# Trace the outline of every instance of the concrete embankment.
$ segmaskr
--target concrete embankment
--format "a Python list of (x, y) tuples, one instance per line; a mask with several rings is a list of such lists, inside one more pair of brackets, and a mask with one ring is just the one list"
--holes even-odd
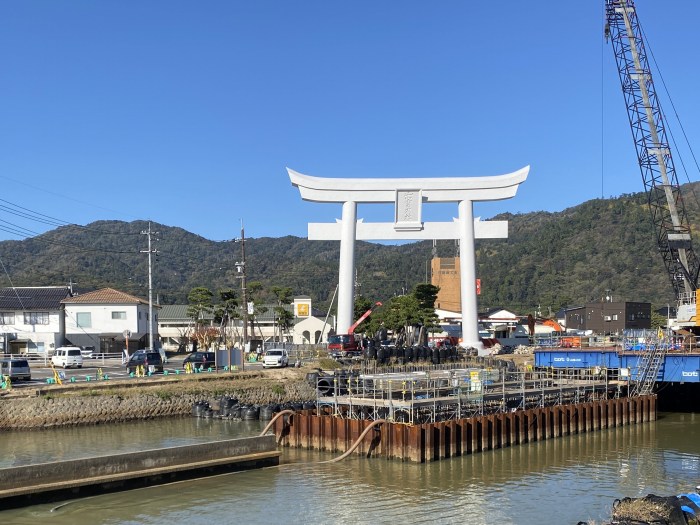
[(224, 395), (235, 397), (244, 403), (261, 405), (271, 403), (295, 402), (315, 400), (315, 390), (309, 385), (301, 371), (285, 370), (274, 374), (246, 373), (213, 376), (193, 376), (175, 379), (147, 378), (125, 382), (96, 382), (91, 385), (47, 386), (37, 390), (17, 389), (0, 399), (0, 430), (39, 429), (65, 426), (117, 422), (164, 417), (190, 415), (194, 402), (203, 400), (213, 404)]
[(0, 469), (0, 501), (3, 508), (15, 507), (100, 493), (116, 491), (231, 471), (275, 465), (280, 463), (274, 435), (261, 436), (150, 450)]

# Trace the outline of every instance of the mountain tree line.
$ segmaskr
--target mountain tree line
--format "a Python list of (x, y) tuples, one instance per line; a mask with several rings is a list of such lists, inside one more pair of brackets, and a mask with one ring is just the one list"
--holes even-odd
[[(659, 254), (644, 193), (636, 193), (608, 199), (595, 199), (560, 212), (506, 213), (493, 218), (509, 221), (509, 239), (476, 241), (477, 277), (481, 279), (480, 311), (502, 306), (524, 315), (538, 310), (544, 314), (564, 306), (582, 305), (611, 293), (616, 300), (647, 301), (658, 307), (674, 302), (673, 291)], [(0, 241), (0, 259), (3, 263), (3, 286), (55, 286), (73, 282), (77, 291), (112, 287), (143, 298), (148, 294), (148, 258), (142, 253), (144, 237), (138, 234), (148, 226), (146, 222), (99, 221), (86, 226), (64, 226), (22, 241)], [(259, 304), (275, 304), (278, 309), (286, 299), (280, 291), (279, 297), (272, 287), (292, 290), (294, 294), (310, 296), (315, 309), (328, 311), (337, 284), (339, 247), (338, 241), (315, 241), (290, 236), (278, 238), (246, 238), (246, 267), (249, 283), (261, 283), (257, 292)], [(176, 227), (153, 225), (160, 232), (153, 264), (154, 294), (160, 304), (188, 304), (189, 291), (200, 286), (212, 290), (236, 290), (240, 299), (239, 282), (234, 260), (238, 259), (238, 246), (231, 242), (214, 242)], [(356, 256), (357, 283), (364, 298), (385, 303), (411, 291), (416, 285), (430, 283), (428, 269), (433, 249), (432, 242), (425, 241), (394, 246), (357, 241)], [(697, 183), (682, 187), (690, 224), (699, 224), (698, 203), (692, 196)], [(453, 241), (439, 241), (436, 248), (438, 257), (452, 257), (459, 253)]]

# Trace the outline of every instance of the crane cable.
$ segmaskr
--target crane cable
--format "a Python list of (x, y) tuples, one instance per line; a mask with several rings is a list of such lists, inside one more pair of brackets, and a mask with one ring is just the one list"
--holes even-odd
[[(672, 97), (671, 96), (652, 49), (639, 19), (637, 22), (638, 26), (655, 67), (657, 75), (660, 80), (667, 98), (672, 107), (673, 113), (681, 131), (684, 139), (695, 165), (696, 170), (700, 173), (700, 166), (677, 111)], [(688, 173), (688, 170), (678, 147), (673, 132), (669, 126), (668, 132), (686, 177), (687, 182), (691, 183)], [(700, 201), (693, 185), (689, 183), (690, 192), (697, 207), (700, 207)]]

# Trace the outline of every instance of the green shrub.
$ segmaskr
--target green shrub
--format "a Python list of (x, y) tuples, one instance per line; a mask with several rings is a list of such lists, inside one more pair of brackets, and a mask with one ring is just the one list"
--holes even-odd
[(320, 358), (319, 361), (319, 366), (323, 369), (325, 370), (341, 368), (341, 364), (334, 360), (335, 359), (327, 358)]
[(284, 396), (286, 393), (286, 391), (283, 385), (279, 384), (273, 384), (271, 387), (272, 394), (273, 393), (280, 396)]
[(162, 400), (166, 401), (172, 398), (173, 395), (172, 392), (160, 390), (155, 392), (155, 395)]

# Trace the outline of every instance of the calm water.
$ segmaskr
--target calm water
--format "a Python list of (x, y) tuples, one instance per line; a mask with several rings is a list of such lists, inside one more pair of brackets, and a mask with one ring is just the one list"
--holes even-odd
[[(337, 464), (317, 464), (333, 455), (285, 449), (283, 466), (70, 501), (66, 505), (50, 504), (0, 512), (3, 523), (68, 525), (113, 524), (193, 525), (277, 523), (409, 524), (420, 523), (503, 524), (574, 524), (580, 521), (608, 519), (614, 498), (652, 493), (667, 495), (693, 490), (700, 481), (700, 414), (662, 414), (657, 422), (540, 442), (423, 465), (354, 457)], [(115, 451), (142, 449), (148, 446), (168, 446), (257, 433), (260, 423), (236, 423), (186, 418), (45, 432), (1, 433), (2, 466)]]

